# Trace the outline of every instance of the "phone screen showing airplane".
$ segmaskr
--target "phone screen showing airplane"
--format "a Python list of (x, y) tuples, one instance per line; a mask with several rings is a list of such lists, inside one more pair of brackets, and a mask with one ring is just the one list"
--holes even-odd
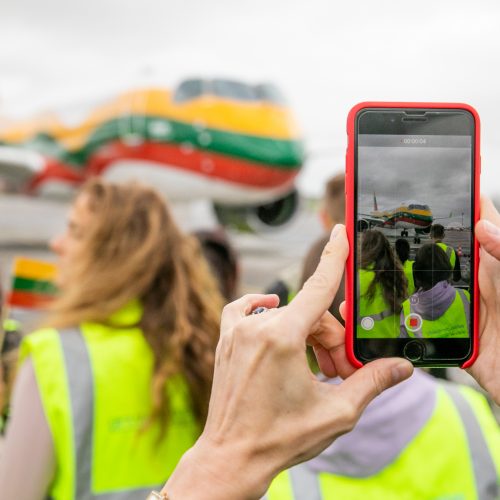
[(473, 184), (472, 167), (473, 143), (471, 135), (454, 135), (434, 133), (425, 135), (425, 124), (420, 126), (422, 134), (370, 133), (357, 135), (356, 204), (356, 281), (355, 285), (357, 301), (356, 320), (356, 337), (362, 339), (465, 339), (470, 338), (472, 326), (471, 298), (472, 250), (472, 201)]

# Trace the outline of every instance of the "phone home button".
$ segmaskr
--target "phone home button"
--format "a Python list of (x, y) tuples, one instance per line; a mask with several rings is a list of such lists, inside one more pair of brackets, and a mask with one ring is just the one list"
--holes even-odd
[(410, 361), (417, 361), (421, 359), (423, 354), (423, 348), (422, 344), (418, 341), (414, 340), (407, 343), (404, 348), (403, 353), (406, 359)]

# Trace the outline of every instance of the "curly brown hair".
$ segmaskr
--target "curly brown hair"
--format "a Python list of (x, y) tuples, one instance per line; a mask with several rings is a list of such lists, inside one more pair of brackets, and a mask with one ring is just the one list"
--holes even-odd
[(61, 295), (53, 305), (47, 323), (54, 327), (66, 327), (89, 321), (106, 323), (111, 315), (134, 299), (139, 299), (143, 307), (143, 315), (139, 325), (154, 354), (154, 370), (151, 384), (153, 409), (146, 426), (158, 419), (163, 436), (166, 429), (170, 408), (166, 387), (167, 381), (178, 373), (183, 375), (189, 387), (194, 413), (202, 425), (207, 415), (213, 373), (215, 349), (218, 338), (223, 299), (195, 238), (182, 233), (175, 223), (165, 202), (155, 190), (136, 183), (114, 184), (93, 178), (84, 185), (77, 197), (83, 196), (91, 213), (95, 214), (85, 232), (81, 257), (71, 266), (69, 279)]
[(399, 313), (401, 309), (403, 301), (407, 298), (407, 279), (405, 275), (400, 261), (396, 258), (388, 240), (380, 231), (374, 230), (367, 230), (363, 235), (362, 239), (360, 256), (362, 269), (373, 269), (375, 276), (368, 288), (367, 293), (367, 299), (373, 300), (376, 290), (377, 283), (382, 285), (384, 300), (394, 313)]

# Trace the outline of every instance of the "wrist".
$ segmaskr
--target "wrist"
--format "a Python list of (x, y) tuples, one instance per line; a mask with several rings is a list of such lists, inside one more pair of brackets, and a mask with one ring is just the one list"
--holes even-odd
[(169, 494), (169, 500), (251, 500), (260, 498), (266, 491), (274, 475), (274, 471), (265, 461), (259, 460), (253, 455), (250, 447), (243, 444), (230, 443), (218, 444), (210, 442), (202, 437), (182, 458), (162, 491)]

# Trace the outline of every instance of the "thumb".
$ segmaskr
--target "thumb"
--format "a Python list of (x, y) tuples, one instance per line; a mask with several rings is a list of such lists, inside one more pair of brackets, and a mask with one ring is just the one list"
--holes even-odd
[(500, 260), (500, 228), (491, 222), (487, 220), (481, 220), (477, 223), (475, 232), (476, 236), (481, 247), (483, 249), (498, 260)]
[(413, 365), (407, 360), (400, 358), (382, 358), (369, 363), (358, 370), (341, 384), (339, 388), (345, 399), (351, 402), (354, 407), (360, 414), (364, 409), (374, 398), (385, 390), (405, 380), (411, 376), (413, 372)]

